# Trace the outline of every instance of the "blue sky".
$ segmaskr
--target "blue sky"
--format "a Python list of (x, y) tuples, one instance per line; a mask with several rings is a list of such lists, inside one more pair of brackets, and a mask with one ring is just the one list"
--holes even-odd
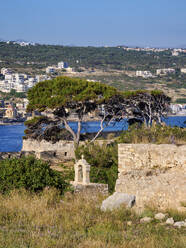
[(25, 40), (49, 44), (77, 45), (84, 46), (99, 46), (106, 45), (110, 46), (123, 45), (150, 46), (174, 47), (186, 45), (186, 0), (0, 0), (0, 37), (9, 40), (23, 39)]

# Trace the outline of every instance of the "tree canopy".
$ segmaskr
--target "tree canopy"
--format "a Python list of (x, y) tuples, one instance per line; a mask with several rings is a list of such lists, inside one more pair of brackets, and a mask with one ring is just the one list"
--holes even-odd
[[(97, 82), (88, 81), (83, 79), (64, 77), (59, 77), (52, 80), (41, 82), (28, 91), (28, 97), (29, 103), (26, 111), (42, 111), (45, 116), (35, 118), (26, 122), (28, 128), (25, 132), (27, 136), (34, 138), (38, 137), (47, 139), (51, 136), (54, 142), (60, 139), (66, 135), (69, 137), (65, 131), (64, 133), (64, 128), (66, 129), (74, 141), (77, 146), (79, 144), (82, 125), (82, 121), (88, 118), (90, 113), (94, 113), (100, 120), (100, 129), (92, 141), (96, 139), (104, 129), (107, 126), (114, 121), (119, 121), (124, 118), (129, 117), (135, 117), (140, 119), (150, 125), (153, 120), (160, 122), (162, 117), (167, 111), (170, 100), (162, 91), (153, 91), (149, 92), (144, 90), (136, 91), (122, 92), (113, 87)], [(69, 126), (69, 121), (73, 113), (78, 123), (77, 131), (75, 131)]]
[[(34, 129), (41, 134), (43, 129), (43, 124), (49, 126), (50, 130), (57, 126), (63, 124), (67, 131), (69, 131), (73, 138), (75, 144), (78, 144), (80, 139), (81, 126), (84, 116), (98, 109), (98, 106), (107, 104), (111, 98), (117, 95), (121, 95), (123, 94), (113, 87), (103, 84), (99, 82), (92, 82), (76, 78), (63, 77), (59, 77), (54, 79), (39, 83), (32, 88), (28, 92), (28, 96), (29, 104), (26, 111), (35, 111), (35, 110), (47, 112), (48, 111), (52, 112), (54, 118), (43, 118), (35, 119), (34, 123), (26, 122), (26, 125), (29, 126), (29, 130), (26, 131), (27, 135), (35, 133)], [(69, 118), (72, 113), (74, 113), (78, 123), (78, 129), (76, 133), (70, 126), (68, 122)], [(44, 132), (48, 132), (47, 127)], [(103, 121), (107, 120), (104, 116)], [(38, 128), (30, 128), (34, 126)], [(109, 116), (107, 113), (107, 117)]]
[(99, 104), (103, 103), (111, 97), (119, 93), (119, 91), (113, 87), (97, 82), (93, 82), (82, 79), (65, 77), (58, 77), (54, 79), (38, 83), (35, 87), (28, 91), (28, 96), (29, 104), (27, 109), (31, 111), (36, 110), (43, 111), (47, 109), (52, 109), (64, 107), (70, 107), (74, 104), (99, 103)]

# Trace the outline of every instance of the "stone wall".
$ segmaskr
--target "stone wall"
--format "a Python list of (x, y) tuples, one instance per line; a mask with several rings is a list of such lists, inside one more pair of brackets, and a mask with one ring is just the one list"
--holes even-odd
[(181, 202), (186, 202), (186, 145), (179, 146), (166, 144), (157, 145), (153, 144), (118, 144), (118, 167), (119, 173), (115, 188), (116, 192), (120, 192), (135, 195), (137, 207), (142, 208), (146, 205), (155, 205), (160, 208), (183, 208)]
[[(74, 149), (74, 145), (73, 141), (67, 141), (63, 140), (55, 143), (48, 142), (44, 140), (40, 141), (39, 141), (32, 139), (23, 139), (23, 143), (22, 152), (33, 153), (35, 154), (36, 158), (52, 162), (53, 163), (65, 162), (66, 161), (71, 160), (76, 157), (75, 156)], [(98, 140), (95, 142), (102, 146), (104, 144), (109, 144), (113, 141), (111, 140)], [(85, 144), (85, 142), (81, 140), (80, 145), (81, 145)]]
[(73, 141), (60, 141), (53, 144), (53, 143), (42, 140), (43, 141), (39, 141), (31, 139), (25, 139), (27, 140), (23, 140), (23, 144), (22, 151), (27, 152), (33, 152), (35, 153), (37, 158), (40, 158), (46, 160), (50, 160), (52, 159), (57, 161), (55, 162), (69, 160), (73, 158), (74, 158), (74, 146)]

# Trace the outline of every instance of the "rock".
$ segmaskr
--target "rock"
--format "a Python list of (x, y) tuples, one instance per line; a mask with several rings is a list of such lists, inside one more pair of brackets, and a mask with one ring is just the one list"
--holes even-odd
[(155, 217), (154, 215), (155, 219), (159, 220), (163, 220), (166, 216), (165, 214), (161, 213), (157, 213), (156, 215), (155, 213)]
[(174, 220), (171, 216), (171, 218), (169, 218), (166, 220), (166, 224), (173, 225), (174, 224)]
[(140, 219), (140, 223), (148, 223), (152, 221), (153, 219), (150, 217), (145, 217)]
[(111, 210), (118, 208), (122, 205), (126, 205), (125, 206), (130, 208), (134, 205), (136, 200), (134, 195), (127, 195), (129, 194), (115, 192), (114, 194), (110, 196), (102, 202), (101, 209), (102, 211)]
[(184, 221), (178, 221), (180, 222), (176, 222), (175, 221), (174, 226), (179, 228), (184, 227), (186, 226)]

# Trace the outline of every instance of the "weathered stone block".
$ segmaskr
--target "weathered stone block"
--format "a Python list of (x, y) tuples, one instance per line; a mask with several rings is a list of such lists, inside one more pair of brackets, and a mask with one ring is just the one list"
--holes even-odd
[(74, 189), (74, 192), (77, 193), (84, 192), (88, 194), (90, 193), (91, 194), (95, 194), (100, 193), (104, 195), (108, 195), (108, 184), (91, 183), (87, 184), (79, 183), (78, 184), (73, 181), (71, 182), (70, 182)]
[(102, 202), (101, 209), (102, 211), (111, 210), (118, 208), (122, 205), (126, 206), (127, 207), (132, 207), (135, 203), (135, 196), (133, 195), (127, 195), (129, 194), (115, 192), (114, 194), (110, 196)]

